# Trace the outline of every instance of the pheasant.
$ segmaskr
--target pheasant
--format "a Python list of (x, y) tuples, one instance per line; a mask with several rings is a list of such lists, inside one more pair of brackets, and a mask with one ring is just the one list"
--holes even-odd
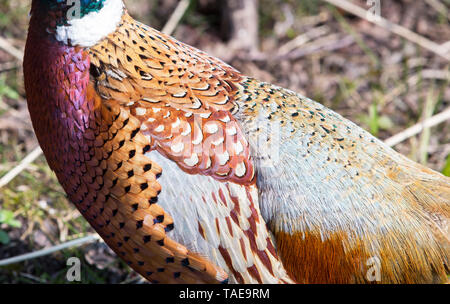
[(153, 283), (425, 283), (446, 281), (449, 262), (450, 179), (402, 156), (353, 123), (318, 103), (294, 92), (245, 76), (222, 61), (132, 19), (121, 0), (33, 0), (24, 61), (25, 84), (28, 106), (35, 132), (48, 162), (71, 201), (109, 246), (132, 268)]

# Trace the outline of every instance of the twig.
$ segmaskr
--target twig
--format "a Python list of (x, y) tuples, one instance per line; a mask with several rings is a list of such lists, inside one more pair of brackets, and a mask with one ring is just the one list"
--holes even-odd
[(448, 52), (450, 52), (450, 41), (448, 41), (444, 43), (441, 45), (442, 48)]
[[(418, 150), (419, 158), (420, 163), (426, 164), (428, 156), (428, 150), (430, 142), (431, 134), (431, 127), (424, 127), (422, 131), (421, 131)], [(423, 120), (429, 119), (432, 115), (435, 109), (436, 104), (438, 103), (439, 95), (436, 91), (434, 87), (428, 92), (425, 104), (423, 111)]]
[(0, 260), (0, 266), (5, 266), (11, 264), (20, 262), (40, 257), (51, 254), (51, 253), (66, 249), (70, 247), (78, 247), (85, 244), (94, 242), (100, 239), (98, 235), (90, 235), (85, 237), (74, 240), (64, 243), (48, 248), (40, 250), (30, 253), (16, 256), (8, 259)]
[(176, 8), (167, 22), (161, 31), (162, 32), (168, 35), (171, 35), (174, 31), (178, 25), (185, 13), (189, 6), (190, 2), (190, 0), (181, 0), (178, 4)]
[(1, 37), (0, 38), (0, 48), (3, 49), (11, 55), (13, 56), (20, 61), (24, 60), (23, 59), (23, 51), (20, 50), (15, 47), (8, 41), (5, 38)]
[(447, 120), (450, 120), (450, 107), (442, 112), (431, 117), (430, 118), (418, 123), (411, 127), (406, 129), (403, 131), (385, 140), (384, 143), (391, 147), (396, 145), (399, 143), (404, 141), (409, 138), (418, 134), (426, 128), (430, 128), (439, 124)]
[(18, 64), (15, 62), (3, 62), (5, 63), (0, 63), (0, 73), (7, 71), (12, 70), (18, 67)]
[(315, 39), (328, 33), (330, 29), (329, 28), (329, 27), (325, 25), (313, 28), (307, 32), (300, 35), (278, 48), (278, 56), (286, 55), (295, 49), (296, 49), (313, 39)]
[(15, 168), (10, 171), (0, 179), (0, 188), (1, 188), (7, 184), (12, 180), (25, 169), (31, 163), (39, 157), (42, 153), (42, 151), (40, 147), (39, 146), (36, 148), (21, 161)]
[(440, 13), (449, 19), (450, 19), (450, 15), (447, 8), (444, 4), (437, 0), (425, 0), (426, 3), (438, 12)]
[(44, 284), (48, 282), (44, 279), (34, 276), (33, 275), (21, 272), (20, 271), (20, 275), (26, 278), (41, 284)]
[(280, 21), (275, 24), (274, 29), (275, 34), (279, 37), (283, 37), (286, 33), (295, 23), (295, 16), (294, 16), (292, 7), (288, 4), (284, 4), (281, 6), (281, 10), (283, 14), (285, 19), (284, 21)]
[(402, 83), (393, 89), (384, 96), (384, 107), (406, 91), (408, 87), (415, 87), (420, 80), (421, 79), (427, 79), (445, 81), (450, 81), (450, 71), (446, 70), (425, 69), (409, 77), (405, 83)]
[(369, 14), (366, 10), (352, 3), (345, 0), (323, 0), (340, 8), (341, 9), (377, 25), (418, 45), (450, 61), (450, 54), (447, 49), (440, 45), (408, 29), (397, 24), (393, 23), (386, 19), (380, 16), (376, 18), (368, 18)]
[(143, 282), (142, 281), (143, 277), (141, 276), (136, 276), (134, 277), (130, 277), (119, 283), (120, 284), (128, 284), (135, 283), (140, 284), (145, 283), (145, 278)]
[(431, 69), (427, 69), (422, 71), (422, 77), (425, 79), (434, 79), (439, 80), (450, 81), (450, 70), (441, 70)]
[(354, 43), (354, 39), (351, 35), (343, 36), (336, 34), (331, 34), (315, 40), (313, 42), (305, 44), (303, 47), (295, 50), (286, 55), (276, 56), (273, 60), (284, 60), (282, 59), (296, 60), (302, 57), (321, 51), (334, 51), (334, 50), (346, 47)]

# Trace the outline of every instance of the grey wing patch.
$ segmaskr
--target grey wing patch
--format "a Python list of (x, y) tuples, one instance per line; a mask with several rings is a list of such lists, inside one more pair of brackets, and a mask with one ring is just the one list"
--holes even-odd
[[(228, 182), (220, 182), (208, 176), (186, 174), (180, 169), (177, 164), (153, 150), (148, 156), (160, 164), (164, 173), (159, 179), (162, 189), (157, 203), (171, 215), (174, 221), (174, 229), (167, 234), (176, 241), (184, 245), (190, 250), (208, 258), (229, 273), (231, 282), (259, 283), (278, 283), (280, 279), (290, 281), (280, 261), (274, 256), (268, 253), (264, 253), (264, 259), (260, 258), (258, 249), (266, 252), (270, 238), (264, 221), (254, 222), (250, 220), (256, 211), (258, 214), (258, 196), (256, 188), (250, 191), (248, 187)], [(255, 246), (251, 245), (248, 232), (255, 233)], [(251, 208), (249, 195), (254, 202), (256, 210)], [(257, 269), (260, 280), (254, 274), (254, 269)], [(269, 264), (269, 268), (265, 267)]]

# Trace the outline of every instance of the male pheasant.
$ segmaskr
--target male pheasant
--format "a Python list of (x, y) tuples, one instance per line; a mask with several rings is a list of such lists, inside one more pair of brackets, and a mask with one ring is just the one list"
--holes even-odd
[(121, 0), (33, 0), (24, 63), (25, 83), (29, 109), (36, 134), (48, 162), (70, 199), (110, 247), (135, 270), (153, 283), (217, 283), (221, 282), (254, 283), (418, 283), (446, 281), (449, 262), (450, 179), (411, 161), (397, 153), (351, 122), (319, 104), (294, 92), (245, 76), (221, 61), (136, 21), (128, 15)]

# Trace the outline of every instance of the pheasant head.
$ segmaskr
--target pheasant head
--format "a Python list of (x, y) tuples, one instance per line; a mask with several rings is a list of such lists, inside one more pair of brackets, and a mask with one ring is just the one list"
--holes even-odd
[(114, 31), (120, 21), (124, 8), (122, 0), (34, 0), (32, 4), (31, 14), (36, 15), (43, 28), (57, 40), (67, 45), (89, 47), (94, 45), (100, 40), (113, 31)]

